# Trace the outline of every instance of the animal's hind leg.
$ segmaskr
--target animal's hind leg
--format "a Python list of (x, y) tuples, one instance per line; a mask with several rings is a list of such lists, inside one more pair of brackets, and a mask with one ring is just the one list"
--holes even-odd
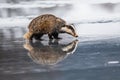
[(32, 40), (34, 35), (32, 34), (30, 38), (30, 40)]
[(34, 34), (34, 38), (37, 40), (41, 40), (41, 37), (44, 35), (42, 34)]

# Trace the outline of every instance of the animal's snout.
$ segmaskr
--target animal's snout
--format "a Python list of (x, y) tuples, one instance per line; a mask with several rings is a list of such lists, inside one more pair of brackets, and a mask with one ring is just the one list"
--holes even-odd
[(77, 37), (78, 37), (78, 35), (74, 36)]
[(78, 35), (75, 35), (75, 37), (78, 37)]
[(78, 37), (78, 35), (76, 34), (73, 36)]

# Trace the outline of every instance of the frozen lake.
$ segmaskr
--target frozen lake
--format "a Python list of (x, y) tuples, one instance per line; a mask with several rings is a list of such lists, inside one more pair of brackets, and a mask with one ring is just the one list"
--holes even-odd
[[(3, 28), (5, 29), (0, 29), (0, 57), (0, 80), (69, 80), (84, 80), (95, 80), (93, 79), (100, 80), (111, 80), (116, 79), (114, 80), (119, 80), (120, 78), (119, 73), (120, 75), (120, 36), (102, 36), (99, 35), (95, 36), (82, 36), (77, 39), (74, 38), (66, 34), (62, 34), (60, 35), (63, 39), (59, 41), (49, 41), (46, 35), (43, 37), (44, 41), (32, 42), (34, 43), (28, 42), (26, 44), (25, 40), (23, 40), (22, 36), (26, 29), (22, 28)], [(20, 34), (17, 37), (15, 31), (18, 31), (21, 30)]]
[[(74, 0), (76, 1), (70, 0), (71, 1), (65, 0), (58, 0), (56, 1), (52, 0), (48, 1), (34, 0), (36, 1), (28, 0), (20, 0), (22, 1), (16, 0), (1, 0), (0, 3), (0, 80), (120, 80), (120, 75), (119, 77), (120, 71), (120, 0), (103, 0), (99, 1), (93, 0), (89, 1), (85, 0)], [(27, 31), (27, 27), (30, 21), (35, 17), (39, 15), (46, 13), (50, 13), (60, 17), (66, 20), (68, 24), (73, 23), (77, 32), (79, 36), (77, 39), (67, 34), (59, 34), (64, 39), (57, 41), (58, 40), (49, 41), (46, 35), (43, 37), (44, 41), (30, 42), (26, 42), (23, 38), (24, 33)]]

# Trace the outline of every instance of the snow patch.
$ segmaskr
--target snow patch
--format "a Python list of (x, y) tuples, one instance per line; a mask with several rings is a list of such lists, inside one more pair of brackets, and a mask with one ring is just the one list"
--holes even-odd
[[(28, 2), (21, 2), (16, 4), (4, 3), (0, 4), (0, 8), (14, 8), (12, 9), (17, 8), (38, 8), (36, 7), (45, 8), (49, 8), (59, 6), (63, 6), (67, 4), (72, 4), (73, 1), (32, 1)], [(32, 4), (32, 5), (31, 6), (31, 4)]]
[(108, 61), (108, 64), (118, 64), (120, 62), (118, 61)]
[(29, 19), (25, 19), (13, 18), (1, 18), (0, 21), (0, 28), (8, 27), (12, 27), (21, 26), (19, 27), (29, 26), (27, 25), (31, 22), (30, 21)]

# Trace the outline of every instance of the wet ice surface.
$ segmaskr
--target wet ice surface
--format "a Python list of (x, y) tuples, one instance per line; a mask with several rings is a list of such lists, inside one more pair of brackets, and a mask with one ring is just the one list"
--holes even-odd
[[(19, 1), (1, 0), (0, 7), (0, 63), (0, 80), (119, 80), (120, 78), (119, 73), (120, 75), (120, 15), (119, 17), (120, 11), (120, 5), (119, 0), (103, 0), (97, 1), (93, 0), (89, 1), (85, 0), (75, 1), (41, 1), (37, 0), (28, 2), (30, 1), (23, 0)], [(47, 36), (43, 37), (44, 41), (39, 42), (26, 42), (22, 37), (27, 29), (26, 27), (33, 18), (39, 15), (46, 13), (51, 13), (64, 19), (69, 23), (73, 23), (78, 34), (79, 34), (79, 38), (76, 39), (69, 35), (65, 34), (60, 35), (63, 39), (59, 41), (49, 41)], [(31, 2), (33, 4), (31, 7)]]
[[(19, 28), (13, 27), (15, 28), (8, 28), (0, 29), (0, 57), (0, 79), (3, 80), (69, 80), (84, 80), (95, 80), (93, 79), (100, 80), (111, 80), (116, 79), (114, 80), (119, 80), (120, 78), (119, 74), (120, 74), (120, 46), (120, 37), (117, 35), (112, 36), (112, 35), (107, 36), (101, 35), (103, 36), (98, 35), (94, 36), (80, 36), (77, 40), (79, 40), (79, 42), (74, 38), (66, 34), (62, 34), (59, 36), (64, 37), (62, 40), (58, 41), (54, 41), (50, 42), (45, 34), (44, 38), (43, 36), (44, 41), (30, 43), (25, 41), (22, 37), (26, 30), (25, 28)], [(16, 31), (20, 31), (17, 33), (18, 37), (17, 35), (16, 37)]]

